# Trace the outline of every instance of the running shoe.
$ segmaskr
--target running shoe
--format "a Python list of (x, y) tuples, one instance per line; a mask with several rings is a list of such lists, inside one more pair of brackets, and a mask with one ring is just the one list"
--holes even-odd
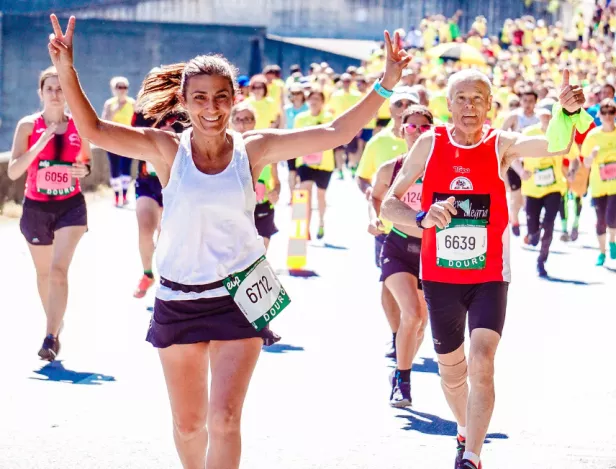
[(561, 241), (563, 242), (567, 242), (571, 239), (568, 233), (567, 232), (563, 232), (560, 238)]
[(579, 234), (578, 227), (574, 227), (572, 228), (571, 237), (571, 241), (576, 241), (578, 238)]
[(147, 291), (154, 283), (154, 278), (151, 278), (144, 274), (141, 279), (136, 290), (135, 289), (134, 296), (136, 298), (142, 298), (146, 295)]
[(320, 240), (324, 237), (324, 227), (320, 225), (317, 234), (317, 239)]
[(55, 360), (60, 350), (60, 344), (59, 339), (50, 334), (45, 338), (42, 346), (38, 353), (39, 357), (44, 360), (51, 362)]
[(465, 451), (465, 444), (466, 442), (465, 438), (458, 434), (456, 439), (457, 441), (456, 458), (455, 465), (455, 469), (457, 469), (461, 464), (463, 460), (463, 456)]
[(482, 469), (482, 466), (480, 461), (479, 466), (476, 466), (472, 461), (465, 459), (463, 459), (460, 464), (455, 468), (458, 469)]
[(597, 260), (596, 265), (597, 266), (603, 266), (605, 262), (606, 258), (606, 254), (604, 253), (600, 253)]
[(403, 408), (412, 406), (411, 389), (411, 385), (407, 382), (402, 382), (396, 379), (397, 383), (393, 386), (390, 398), (390, 406), (397, 408)]
[(540, 237), (541, 233), (539, 232), (535, 234), (529, 234), (527, 237), (528, 242), (526, 243), (528, 244), (534, 247), (535, 247), (539, 244), (540, 240)]
[(545, 268), (545, 263), (542, 261), (538, 261), (537, 264), (537, 269), (539, 276), (543, 278), (548, 277), (548, 274)]
[(609, 243), (610, 257), (612, 259), (616, 259), (616, 242), (611, 242)]
[(511, 226), (512, 232), (515, 235), (513, 236), (519, 237), (520, 235), (520, 228), (519, 224), (515, 224)]

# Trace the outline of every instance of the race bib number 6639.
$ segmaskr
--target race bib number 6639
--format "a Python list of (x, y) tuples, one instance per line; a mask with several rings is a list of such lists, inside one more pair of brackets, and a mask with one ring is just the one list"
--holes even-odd
[(452, 219), (450, 225), (444, 229), (437, 228), (436, 232), (437, 250), (437, 265), (441, 267), (460, 269), (484, 269), (486, 265), (487, 243), (487, 232), (486, 221), (482, 220), (468, 220)]
[(280, 314), (290, 303), (290, 299), (275, 273), (265, 258), (263, 256), (247, 269), (229, 276), (224, 281), (224, 286), (247, 319), (257, 331), (262, 330), (269, 322)]

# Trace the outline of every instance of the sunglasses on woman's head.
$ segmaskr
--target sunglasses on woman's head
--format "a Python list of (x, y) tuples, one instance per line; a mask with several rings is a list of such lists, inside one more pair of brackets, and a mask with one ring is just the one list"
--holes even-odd
[(420, 133), (423, 133), (428, 131), (432, 128), (432, 124), (426, 124), (418, 125), (410, 123), (406, 123), (408, 124), (404, 124), (404, 127), (407, 132), (412, 133), (419, 129)]

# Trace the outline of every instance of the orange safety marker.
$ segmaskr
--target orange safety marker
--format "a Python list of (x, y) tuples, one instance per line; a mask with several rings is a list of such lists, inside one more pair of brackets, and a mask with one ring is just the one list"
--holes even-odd
[(307, 262), (307, 244), (309, 235), (308, 218), (308, 212), (309, 192), (305, 190), (294, 190), (292, 197), (292, 222), (293, 224), (289, 240), (287, 260), (287, 267), (291, 270), (299, 270), (306, 266)]

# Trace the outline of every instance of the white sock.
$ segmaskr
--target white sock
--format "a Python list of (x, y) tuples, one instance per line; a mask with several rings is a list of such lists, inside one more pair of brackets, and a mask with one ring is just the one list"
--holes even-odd
[(480, 457), (474, 453), (469, 451), (465, 451), (462, 458), (471, 461), (477, 467), (479, 467), (480, 459)]
[(122, 186), (121, 179), (119, 178), (111, 178), (110, 183), (110, 185), (114, 192), (117, 194), (122, 192)]
[(458, 425), (457, 428), (457, 433), (464, 438), (466, 438), (466, 427), (465, 427)]
[(121, 186), (123, 191), (127, 191), (129, 189), (131, 182), (131, 176), (122, 175), (120, 179), (121, 181)]

